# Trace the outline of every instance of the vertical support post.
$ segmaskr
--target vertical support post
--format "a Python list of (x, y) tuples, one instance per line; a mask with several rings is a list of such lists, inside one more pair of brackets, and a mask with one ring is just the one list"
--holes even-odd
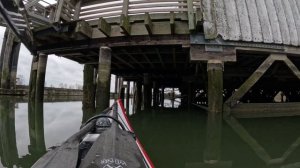
[(80, 15), (81, 6), (82, 0), (77, 0), (76, 4), (75, 5), (74, 20), (78, 20)]
[(38, 60), (38, 56), (33, 56), (32, 59), (31, 71), (30, 75), (29, 86), (29, 91), (28, 96), (29, 94), (29, 100), (35, 100), (36, 83), (37, 74)]
[(153, 106), (156, 107), (158, 106), (158, 94), (159, 90), (157, 85), (159, 84), (157, 82), (153, 82)]
[(162, 109), (164, 106), (164, 89), (165, 89), (163, 85), (161, 89), (161, 95), (160, 102)]
[(1, 50), (0, 61), (0, 83), (1, 85), (2, 71), (3, 63), (6, 47), (6, 43), (8, 35), (9, 30), (7, 27), (4, 34), (3, 41)]
[(222, 61), (218, 60), (210, 60), (207, 65), (208, 77), (208, 112), (207, 127), (206, 148), (204, 154), (204, 162), (209, 163), (214, 163), (220, 160), (221, 137), (222, 121), (223, 98), (223, 65)]
[(137, 91), (136, 98), (136, 110), (139, 111), (141, 110), (142, 100), (142, 85), (140, 81), (139, 80), (136, 84), (136, 90), (137, 88), (136, 93)]
[(176, 89), (172, 88), (172, 95), (171, 100), (172, 104), (172, 108), (174, 108), (175, 98), (175, 90)]
[(121, 87), (120, 90), (119, 99), (121, 99), (122, 103), (123, 104), (124, 104), (125, 94), (125, 87)]
[(93, 65), (86, 64), (85, 66), (84, 64), (84, 68), (83, 73), (84, 73), (83, 90), (83, 99), (82, 104), (84, 109), (89, 108), (95, 108), (95, 93), (94, 76), (94, 69)]
[(64, 1), (65, 0), (58, 0), (57, 5), (57, 9), (56, 7), (54, 22), (59, 22), (60, 20), (61, 15), (63, 7)]
[(101, 47), (100, 48), (99, 60), (98, 75), (97, 87), (96, 96), (96, 112), (100, 112), (109, 107), (110, 93), (110, 88), (111, 68), (111, 50), (109, 47), (105, 47), (103, 46)]
[(1, 88), (10, 89), (10, 78), (11, 66), (10, 68), (11, 63), (12, 51), (14, 43), (14, 35), (12, 31), (8, 29), (6, 29), (5, 36), (7, 37), (5, 41), (3, 41), (2, 49), (1, 58), (3, 62), (2, 61), (2, 66), (1, 83)]
[(188, 93), (187, 94), (188, 98), (187, 102), (188, 104), (188, 108), (192, 107), (191, 106), (192, 100), (192, 95), (193, 97), (192, 93), (193, 95), (192, 88), (192, 83), (190, 82), (188, 82), (188, 89), (187, 87), (188, 91), (187, 89)]
[(130, 81), (127, 81), (127, 87), (126, 91), (127, 89), (126, 98), (126, 108), (128, 114), (129, 112), (129, 106), (130, 92)]
[(116, 96), (118, 93), (118, 83), (119, 79), (118, 81), (118, 76), (115, 76), (115, 90), (114, 91)]
[(35, 97), (36, 103), (38, 102), (42, 102), (43, 100), (44, 92), (45, 78), (46, 70), (48, 55), (40, 53), (39, 55), (38, 62), (37, 70), (36, 85), (36, 90)]
[(122, 14), (125, 16), (128, 16), (129, 2), (129, 0), (123, 0)]
[(123, 86), (123, 78), (122, 77), (118, 77), (118, 90), (117, 88), (118, 92), (118, 96), (120, 99), (121, 90)]
[(193, 0), (187, 0), (188, 12), (189, 28), (190, 31), (195, 30), (196, 26), (195, 25), (195, 14), (193, 6)]
[(11, 64), (10, 81), (10, 87), (12, 88), (16, 88), (16, 82), (17, 74), (17, 70), (19, 55), (21, 44), (21, 42), (19, 41), (15, 41), (13, 45), (11, 56)]
[(152, 90), (150, 80), (150, 74), (144, 74), (144, 107), (145, 109), (149, 109), (151, 106), (151, 97), (152, 99), (151, 90)]

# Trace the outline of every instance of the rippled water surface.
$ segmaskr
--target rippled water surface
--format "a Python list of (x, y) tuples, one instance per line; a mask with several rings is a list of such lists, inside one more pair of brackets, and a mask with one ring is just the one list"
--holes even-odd
[[(242, 168), (300, 168), (300, 117), (294, 117), (270, 118), (250, 119), (240, 119), (220, 120), (213, 117), (207, 120), (208, 115), (196, 107), (189, 110), (180, 107), (178, 102), (173, 102), (165, 100), (165, 109), (159, 108), (153, 110), (137, 112), (131, 115), (130, 119), (134, 127), (137, 134), (157, 168), (212, 167), (219, 168), (223, 167)], [(19, 102), (18, 100), (10, 98), (0, 98), (0, 167), (29, 167), (41, 156), (45, 153), (47, 149), (60, 144), (78, 130), (83, 121), (93, 115), (87, 110), (82, 110), (81, 102), (52, 102), (34, 106), (25, 102)]]

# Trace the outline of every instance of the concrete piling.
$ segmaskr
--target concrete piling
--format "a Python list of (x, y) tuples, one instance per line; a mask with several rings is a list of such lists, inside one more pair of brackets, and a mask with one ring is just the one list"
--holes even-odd
[(109, 107), (110, 94), (110, 90), (111, 70), (111, 49), (108, 47), (106, 47), (102, 46), (101, 48), (100, 46), (99, 58), (98, 77), (97, 81), (96, 100), (96, 112), (100, 112)]

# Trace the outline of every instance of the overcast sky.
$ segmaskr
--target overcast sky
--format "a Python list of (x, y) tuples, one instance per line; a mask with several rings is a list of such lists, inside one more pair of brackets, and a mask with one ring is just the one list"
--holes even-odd
[[(83, 77), (83, 65), (79, 64), (76, 62), (60, 57), (58, 57), (54, 55), (49, 55), (48, 58), (46, 73), (46, 85), (49, 86), (53, 85), (54, 86), (59, 86), (60, 83), (62, 83), (70, 85), (75, 85), (77, 84), (82, 85)], [(17, 76), (23, 76), (25, 84), (28, 85), (29, 81), (31, 65), (32, 60), (32, 56), (31, 54), (23, 44), (20, 51), (18, 65)], [(0, 47), (2, 47), (3, 38), (5, 30), (5, 28), (4, 27), (0, 27)]]

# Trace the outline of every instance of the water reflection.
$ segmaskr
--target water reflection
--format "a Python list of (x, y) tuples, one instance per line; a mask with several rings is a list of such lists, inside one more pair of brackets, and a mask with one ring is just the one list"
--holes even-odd
[(15, 124), (15, 110), (14, 112), (15, 103), (13, 100), (5, 99), (0, 99), (0, 121), (1, 119), (0, 126), (0, 148), (1, 162), (4, 167), (12, 168), (17, 162), (18, 160), (18, 154), (16, 141)]
[[(246, 168), (299, 168), (300, 164), (300, 117), (265, 118), (257, 119), (246, 119), (228, 118), (222, 119), (222, 116), (207, 115), (205, 112), (195, 108), (190, 111), (180, 108), (180, 101), (173, 101), (165, 100), (165, 108), (156, 108), (146, 112), (132, 112), (134, 102), (130, 101), (129, 108), (130, 119), (138, 135), (156, 166), (160, 168), (170, 167), (175, 168), (187, 168), (196, 167), (215, 168), (219, 167)], [(95, 113), (94, 109), (82, 109), (82, 102), (67, 102), (45, 103), (34, 104), (30, 103), (19, 103), (15, 100), (10, 98), (0, 98), (0, 167), (30, 167), (40, 156), (44, 154), (49, 147), (58, 145), (79, 130), (80, 125)]]

